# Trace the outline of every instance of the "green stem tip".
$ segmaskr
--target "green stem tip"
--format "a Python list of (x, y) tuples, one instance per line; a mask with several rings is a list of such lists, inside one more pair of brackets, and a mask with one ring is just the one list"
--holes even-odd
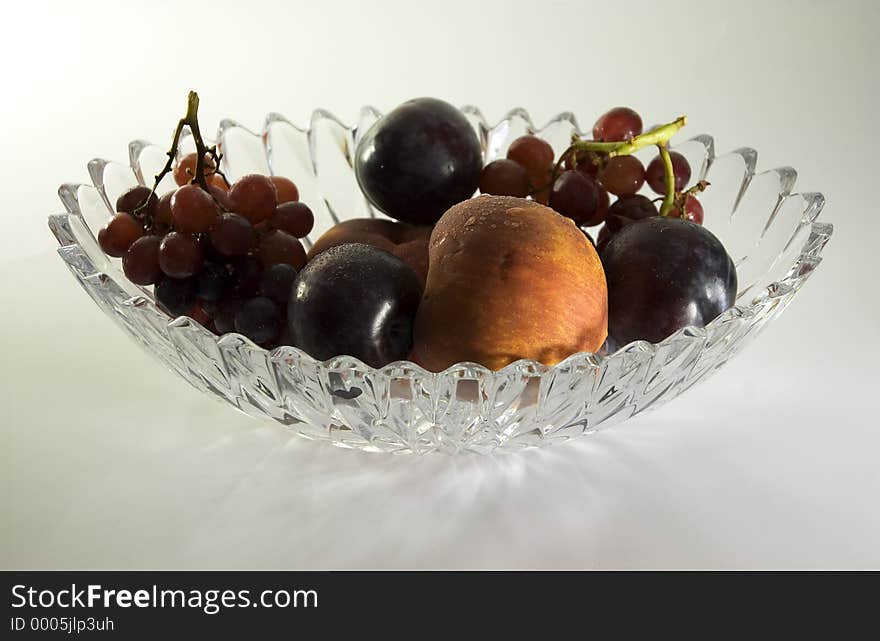
[[(673, 163), (669, 152), (667, 143), (664, 142), (657, 145), (664, 168), (664, 178), (665, 192), (660, 211), (660, 216), (667, 216), (674, 206), (675, 194), (675, 180)], [(680, 215), (684, 216), (683, 207)]]
[(686, 116), (681, 116), (670, 122), (637, 136), (627, 141), (609, 142), (586, 140), (574, 137), (571, 144), (561, 155), (553, 170), (551, 182), (557, 177), (565, 160), (570, 158), (575, 165), (579, 153), (586, 152), (603, 155), (608, 158), (624, 155), (629, 155), (648, 146), (657, 145), (664, 167), (664, 178), (665, 192), (660, 211), (660, 215), (667, 215), (673, 208), (675, 199), (674, 178), (674, 171), (668, 148), (668, 143), (672, 136), (685, 126), (687, 121)]

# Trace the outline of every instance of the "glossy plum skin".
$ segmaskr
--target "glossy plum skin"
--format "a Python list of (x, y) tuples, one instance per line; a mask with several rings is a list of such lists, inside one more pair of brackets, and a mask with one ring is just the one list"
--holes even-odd
[(414, 224), (434, 224), (450, 206), (472, 196), (477, 189), (482, 167), (481, 147), (477, 135), (466, 118), (459, 110), (445, 102), (431, 98), (419, 98), (404, 103), (377, 121), (366, 133), (358, 145), (355, 156), (355, 171), (358, 182), (367, 199), (380, 210), (395, 219)]
[(353, 356), (373, 367), (380, 367), (394, 361), (406, 358), (412, 347), (412, 331), (414, 318), (422, 295), (422, 286), (414, 271), (390, 252), (360, 243), (350, 243), (329, 248), (312, 259), (297, 276), (288, 308), (289, 329), (295, 345), (317, 359), (322, 360), (341, 355)]
[(652, 217), (626, 225), (616, 233), (600, 254), (607, 279), (609, 302), (609, 335), (621, 346), (635, 340), (658, 342), (685, 326), (702, 327), (733, 305), (737, 290), (737, 278), (735, 266), (720, 241), (704, 227), (681, 219), (662, 217)]

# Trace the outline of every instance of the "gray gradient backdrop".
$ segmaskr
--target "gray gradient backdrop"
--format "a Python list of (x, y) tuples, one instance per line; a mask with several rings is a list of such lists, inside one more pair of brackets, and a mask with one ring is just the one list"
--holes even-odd
[[(878, 285), (877, 135), (880, 10), (875, 2), (430, 2), (151, 2), (17, 3), (0, 22), (0, 192), (3, 224), (0, 228), (0, 567), (42, 568), (633, 567), (880, 567), (880, 432), (877, 427)], [(365, 102), (385, 109), (418, 94), (480, 105), (491, 120), (519, 104), (541, 121), (570, 108), (586, 123), (607, 106), (628, 103), (654, 121), (686, 111), (691, 133), (712, 132), (720, 152), (747, 145), (758, 148), (760, 169), (792, 164), (799, 172), (798, 188), (827, 194), (824, 218), (837, 226), (821, 267), (779, 321), (715, 377), (662, 409), (588, 440), (543, 451), (489, 458), (394, 457), (343, 451), (293, 437), (271, 424), (253, 421), (201, 395), (158, 366), (108, 320), (74, 282), (56, 255), (44, 218), (62, 209), (54, 191), (62, 181), (87, 181), (85, 162), (95, 156), (125, 159), (130, 138), (166, 141), (189, 88), (199, 89), (208, 130), (224, 115), (258, 128), (267, 111), (280, 111), (302, 124), (313, 106), (327, 107), (349, 122)]]

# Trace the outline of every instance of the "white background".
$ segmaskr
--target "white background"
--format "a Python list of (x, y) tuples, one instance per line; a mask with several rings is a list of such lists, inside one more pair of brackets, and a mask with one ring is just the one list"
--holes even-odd
[[(880, 12), (875, 2), (429, 2), (125, 2), (15, 2), (0, 22), (0, 306), (0, 568), (174, 568), (502, 567), (619, 568), (880, 567), (880, 433), (876, 422), (878, 341), (876, 159)], [(484, 458), (408, 457), (362, 454), (313, 443), (238, 414), (191, 389), (142, 353), (81, 291), (58, 258), (44, 219), (62, 210), (54, 192), (61, 182), (87, 182), (85, 163), (94, 156), (126, 160), (128, 140), (142, 138), (165, 143), (191, 88), (199, 90), (207, 130), (226, 115), (258, 129), (266, 112), (279, 111), (301, 124), (318, 105), (351, 122), (363, 103), (386, 109), (412, 96), (434, 95), (458, 104), (477, 103), (491, 120), (516, 104), (528, 108), (538, 123), (567, 108), (586, 124), (610, 105), (631, 104), (651, 123), (687, 112), (689, 133), (712, 132), (720, 152), (747, 145), (758, 148), (760, 169), (789, 164), (799, 169), (799, 189), (824, 192), (829, 203), (822, 217), (837, 226), (821, 267), (780, 320), (714, 378), (661, 409), (586, 440), (541, 451)]]

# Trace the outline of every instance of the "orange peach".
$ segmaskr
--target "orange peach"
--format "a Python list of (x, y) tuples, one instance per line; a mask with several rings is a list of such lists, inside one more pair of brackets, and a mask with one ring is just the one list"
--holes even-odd
[(593, 245), (571, 220), (534, 201), (510, 197), (486, 195), (465, 201), (452, 207), (440, 219), (430, 237), (427, 284), (416, 319), (413, 350), (418, 362), (431, 371), (439, 371), (461, 361), (472, 361), (497, 370), (519, 359), (534, 359), (550, 366), (577, 352), (598, 350), (607, 337), (607, 292), (604, 271)]

